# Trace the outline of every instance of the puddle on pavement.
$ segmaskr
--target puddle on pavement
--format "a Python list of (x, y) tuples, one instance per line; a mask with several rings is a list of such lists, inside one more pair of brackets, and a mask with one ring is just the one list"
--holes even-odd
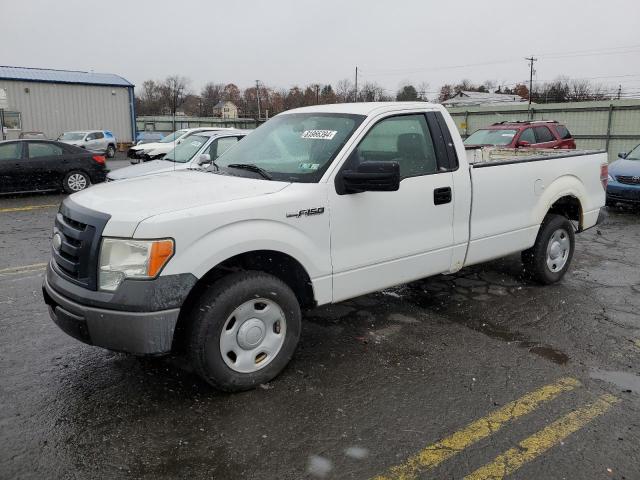
[(526, 349), (530, 352), (541, 357), (560, 365), (566, 364), (569, 360), (568, 355), (561, 351), (551, 346), (537, 342), (531, 341), (518, 332), (512, 332), (505, 328), (500, 326), (485, 322), (479, 325), (475, 325), (464, 322), (458, 322), (474, 330), (482, 333), (492, 338), (503, 340), (508, 343), (512, 343), (521, 348)]
[[(518, 332), (513, 332), (502, 326), (484, 321), (477, 321), (458, 317), (459, 308), (452, 306), (461, 302), (473, 307), (475, 302), (473, 298), (465, 297), (459, 300), (454, 293), (461, 288), (468, 288), (471, 293), (475, 288), (502, 289), (509, 294), (507, 288), (518, 289), (523, 287), (518, 279), (492, 272), (481, 272), (470, 277), (461, 278), (455, 277), (444, 279), (438, 276), (430, 285), (429, 280), (407, 285), (391, 291), (383, 291), (382, 295), (393, 296), (411, 303), (420, 308), (434, 311), (446, 316), (450, 320), (491, 337), (511, 343), (545, 359), (560, 365), (568, 364), (569, 356), (565, 353), (547, 344), (533, 341)], [(502, 296), (504, 292), (500, 291), (496, 296)], [(480, 285), (485, 282), (484, 287)]]
[(589, 376), (594, 379), (605, 381), (614, 385), (621, 389), (622, 391), (631, 392), (638, 394), (640, 394), (640, 376), (632, 372), (614, 371), (610, 371), (598, 369), (592, 369)]

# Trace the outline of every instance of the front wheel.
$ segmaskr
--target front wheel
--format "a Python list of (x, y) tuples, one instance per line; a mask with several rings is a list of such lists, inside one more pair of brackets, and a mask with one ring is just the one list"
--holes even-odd
[(115, 156), (116, 150), (115, 146), (114, 145), (110, 145), (107, 147), (106, 154), (107, 158), (112, 158)]
[(569, 268), (572, 259), (575, 246), (575, 235), (572, 223), (562, 215), (550, 214), (544, 219), (533, 247), (522, 252), (522, 260), (527, 271), (539, 282), (545, 284), (551, 284), (560, 280)]
[(226, 391), (240, 391), (254, 388), (273, 379), (281, 372), (290, 360), (298, 343), (301, 327), (301, 313), (297, 299), (290, 287), (276, 277), (262, 272), (246, 271), (230, 274), (210, 286), (203, 294), (192, 310), (193, 314), (189, 343), (189, 352), (192, 364), (201, 377), (216, 388)]
[(80, 171), (72, 171), (67, 174), (64, 178), (63, 183), (63, 188), (65, 192), (70, 194), (81, 191), (87, 188), (90, 184), (90, 180), (89, 176), (85, 173)]

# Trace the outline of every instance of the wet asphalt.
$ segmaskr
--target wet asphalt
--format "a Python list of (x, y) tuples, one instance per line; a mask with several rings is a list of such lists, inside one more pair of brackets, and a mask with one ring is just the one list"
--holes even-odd
[[(515, 419), (497, 433), (475, 442), (435, 468), (419, 473), (416, 478), (462, 478), (560, 418), (609, 392), (620, 402), (512, 473), (510, 479), (638, 479), (640, 473), (640, 212), (610, 209), (604, 225), (578, 235), (572, 268), (561, 283), (543, 288), (527, 279), (516, 256), (406, 285), (305, 313), (301, 342), (293, 361), (277, 379), (253, 391), (223, 395), (200, 381), (179, 358), (140, 358), (84, 345), (63, 334), (50, 320), (41, 294), (42, 264), (49, 259), (49, 239), (56, 207), (1, 212), (2, 208), (58, 204), (64, 196), (50, 193), (0, 199), (0, 478), (289, 479), (366, 479), (384, 473), (431, 444), (513, 400), (565, 376), (577, 379), (582, 385)], [(117, 160), (110, 168), (127, 164)]]

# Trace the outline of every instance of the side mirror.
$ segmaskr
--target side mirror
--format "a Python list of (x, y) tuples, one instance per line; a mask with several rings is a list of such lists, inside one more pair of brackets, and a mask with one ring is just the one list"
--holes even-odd
[(517, 146), (518, 147), (528, 147), (532, 144), (530, 142), (526, 141), (518, 141)]
[(394, 161), (366, 161), (358, 165), (357, 170), (346, 170), (341, 172), (342, 185), (338, 185), (338, 194), (344, 194), (359, 193), (367, 191), (398, 191), (400, 182), (400, 170), (399, 163)]
[(620, 152), (619, 154), (618, 152), (618, 157), (622, 159), (626, 159), (626, 158), (628, 154), (627, 152)]
[(203, 153), (198, 157), (197, 164), (201, 166), (203, 165), (210, 164), (211, 162), (211, 158), (209, 154), (205, 153)]

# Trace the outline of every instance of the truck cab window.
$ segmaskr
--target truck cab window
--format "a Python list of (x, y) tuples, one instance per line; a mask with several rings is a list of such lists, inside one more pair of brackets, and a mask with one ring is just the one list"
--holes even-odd
[[(377, 123), (366, 135), (354, 152), (354, 158), (350, 161), (357, 164), (366, 161), (397, 161), (400, 166), (400, 172), (401, 178), (405, 178), (435, 173), (438, 172), (437, 159), (432, 139), (424, 115), (416, 114), (388, 118)], [(351, 163), (350, 168), (356, 167)]]

